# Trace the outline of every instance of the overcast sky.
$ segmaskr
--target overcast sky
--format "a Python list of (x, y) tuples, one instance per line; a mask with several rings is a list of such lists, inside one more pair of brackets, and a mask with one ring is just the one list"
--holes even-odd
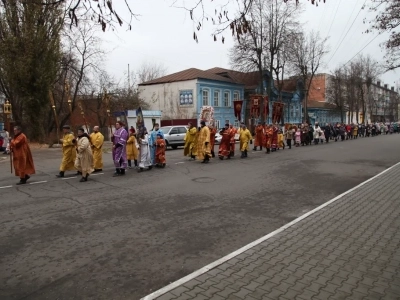
[[(126, 26), (118, 27), (116, 31), (108, 31), (100, 36), (104, 40), (103, 45), (112, 51), (107, 55), (106, 70), (118, 80), (122, 80), (127, 73), (128, 63), (131, 71), (137, 70), (143, 62), (149, 62), (165, 65), (169, 74), (192, 67), (202, 69), (217, 67), (230, 68), (228, 52), (233, 44), (233, 39), (228, 31), (225, 35), (225, 45), (220, 41), (214, 42), (211, 36), (215, 29), (211, 23), (206, 23), (203, 29), (198, 32), (199, 44), (193, 40), (193, 30), (195, 26), (191, 20), (187, 11), (174, 7), (181, 5), (183, 0), (174, 1), (170, 0), (127, 0), (134, 12), (141, 15), (138, 20), (132, 20), (132, 31), (127, 31)], [(363, 33), (370, 25), (362, 23), (365, 18), (370, 19), (374, 17), (367, 9), (360, 9), (365, 1), (368, 6), (369, 0), (326, 0), (325, 4), (321, 3), (318, 7), (311, 5), (309, 1), (302, 0), (304, 11), (300, 19), (306, 30), (319, 30), (322, 36), (329, 36), (330, 53), (326, 56), (325, 61), (326, 66), (319, 71), (328, 73), (340, 64), (346, 63), (369, 43), (362, 53), (369, 54), (378, 61), (383, 60), (384, 53), (378, 45), (385, 40), (386, 34), (376, 37), (376, 33), (368, 34)], [(400, 71), (387, 73), (381, 76), (384, 83), (393, 86), (400, 78)], [(128, 16), (123, 1), (113, 1), (118, 13), (124, 17)], [(213, 10), (216, 1), (205, 0), (206, 9)], [(186, 6), (190, 6), (190, 0), (185, 0)]]

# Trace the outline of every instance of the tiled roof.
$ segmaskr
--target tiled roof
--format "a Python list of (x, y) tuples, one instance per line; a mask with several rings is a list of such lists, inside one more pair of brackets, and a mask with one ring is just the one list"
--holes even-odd
[[(289, 79), (283, 80), (282, 85), (282, 91), (289, 92), (293, 92), (297, 91), (297, 85), (298, 79), (294, 78), (293, 79)], [(276, 80), (274, 83), (276, 87), (278, 87), (278, 83)]]
[(191, 80), (196, 79), (205, 79), (224, 82), (233, 83), (237, 83), (229, 78), (218, 75), (212, 72), (205, 71), (195, 68), (191, 68), (175, 73), (162, 77), (149, 81), (139, 84), (140, 86), (158, 84), (175, 82)]
[(259, 74), (257, 71), (251, 72), (241, 72), (222, 68), (217, 67), (210, 69), (206, 70), (206, 72), (210, 72), (221, 76), (225, 76), (231, 78), (234, 82), (239, 83), (245, 85), (245, 89), (254, 89), (258, 87), (259, 86), (260, 78)]

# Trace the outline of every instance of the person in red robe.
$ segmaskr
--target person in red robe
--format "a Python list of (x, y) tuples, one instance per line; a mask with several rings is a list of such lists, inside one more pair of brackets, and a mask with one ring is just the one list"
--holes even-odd
[(215, 142), (215, 136), (217, 132), (217, 129), (212, 125), (207, 126), (209, 127), (210, 131), (210, 141), (211, 155), (214, 159), (215, 156), (214, 150)]
[(273, 130), (272, 136), (272, 140), (271, 144), (272, 152), (276, 151), (278, 147), (278, 126), (274, 125), (276, 126), (272, 126), (272, 132)]
[(25, 184), (30, 177), (29, 175), (35, 174), (35, 170), (32, 155), (28, 143), (26, 136), (22, 132), (21, 126), (14, 126), (14, 137), (10, 143), (10, 150), (13, 156), (13, 164), (16, 176), (19, 176), (20, 182), (16, 185)]
[(166, 148), (165, 140), (163, 139), (161, 134), (157, 134), (156, 147), (156, 151), (155, 158), (156, 166), (159, 167), (164, 168), (166, 164), (166, 160), (165, 156)]
[(266, 153), (269, 154), (271, 149), (272, 141), (273, 132), (272, 125), (266, 125), (265, 128), (265, 133), (264, 131), (265, 139), (265, 143)]
[(231, 155), (231, 144), (232, 132), (229, 128), (229, 124), (225, 124), (225, 126), (220, 132), (221, 136), (222, 136), (220, 144), (218, 153), (219, 159), (223, 160), (225, 156), (226, 157), (229, 159), (230, 159)]
[(230, 123), (229, 128), (231, 138), (230, 143), (230, 156), (232, 157), (234, 156), (235, 148), (235, 136), (237, 133), (237, 129), (231, 124)]
[(260, 147), (260, 151), (262, 151), (263, 143), (263, 135), (264, 127), (261, 122), (258, 122), (258, 124), (255, 129), (254, 147), (253, 150), (256, 151), (258, 146)]

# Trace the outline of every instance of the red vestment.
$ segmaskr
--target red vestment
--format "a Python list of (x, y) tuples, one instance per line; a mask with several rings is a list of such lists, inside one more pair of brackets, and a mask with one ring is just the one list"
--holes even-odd
[(211, 151), (214, 151), (215, 140), (215, 136), (217, 132), (217, 129), (215, 128), (210, 128), (210, 145)]
[(278, 128), (275, 126), (273, 126), (272, 131), (273, 131), (272, 136), (271, 148), (276, 149), (278, 144)]
[(237, 132), (236, 128), (232, 127), (230, 128), (229, 129), (231, 138), (230, 143), (230, 148), (231, 154), (233, 157), (235, 150), (235, 136)]
[(27, 140), (26, 136), (22, 133), (20, 133), (14, 137), (14, 138), (10, 143), (10, 148), (13, 154), (13, 162), (15, 173), (15, 175), (21, 178), (25, 178), (26, 175), (35, 174), (35, 170), (32, 156)]
[(221, 136), (222, 136), (221, 141), (219, 147), (219, 151), (218, 153), (219, 157), (230, 156), (231, 150), (231, 139), (232, 131), (229, 129), (228, 129), (220, 132)]
[(155, 160), (156, 164), (164, 164), (166, 163), (165, 152), (166, 150), (165, 143), (164, 139), (158, 138), (156, 141), (156, 151)]
[(255, 127), (255, 132), (254, 147), (263, 146), (263, 132), (264, 130), (263, 125), (259, 124), (261, 125), (257, 125), (256, 129)]
[(266, 126), (265, 133), (265, 143), (264, 147), (267, 148), (271, 148), (273, 132), (273, 130), (271, 126)]

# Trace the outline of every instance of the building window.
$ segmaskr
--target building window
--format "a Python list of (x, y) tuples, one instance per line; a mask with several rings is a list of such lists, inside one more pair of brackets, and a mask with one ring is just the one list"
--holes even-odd
[(220, 129), (220, 121), (219, 120), (215, 120), (214, 122), (214, 126), (216, 129)]
[(225, 127), (225, 124), (230, 124), (230, 120), (225, 120), (225, 123), (223, 124)]
[(192, 105), (193, 103), (193, 90), (180, 90), (179, 93), (179, 104), (184, 106), (185, 105)]
[(233, 94), (233, 100), (235, 101), (239, 100), (239, 92), (237, 91), (236, 90)]
[(234, 125), (234, 126), (236, 129), (240, 127), (240, 124), (238, 120), (235, 120)]
[(229, 91), (225, 91), (224, 94), (224, 105), (225, 107), (229, 107), (230, 105), (230, 93)]
[(215, 92), (214, 90), (214, 107), (216, 107), (220, 106), (220, 91), (216, 90)]
[(203, 102), (203, 106), (209, 106), (209, 90), (205, 89), (204, 89), (202, 93)]

